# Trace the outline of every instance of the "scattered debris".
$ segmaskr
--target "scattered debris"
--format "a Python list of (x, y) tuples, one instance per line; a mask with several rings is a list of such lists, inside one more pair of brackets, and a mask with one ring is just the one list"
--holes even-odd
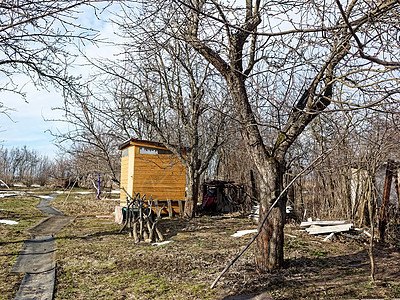
[(33, 195), (33, 197), (35, 197), (47, 200), (53, 200), (54, 198), (54, 196), (48, 195)]
[(13, 193), (8, 193), (6, 194), (0, 194), (0, 198), (11, 197), (16, 196), (19, 194)]
[[(300, 226), (304, 228), (305, 227), (306, 227), (305, 231), (312, 235), (323, 234), (329, 234), (333, 233), (346, 232), (353, 228), (353, 224), (348, 222), (344, 220), (339, 220), (325, 221), (317, 220), (313, 221), (310, 217), (307, 222), (301, 222)], [(332, 237), (331, 235), (328, 239)]]
[(333, 232), (331, 233), (323, 239), (323, 242), (326, 242), (331, 239), (334, 239), (335, 235), (335, 233)]
[[(290, 219), (295, 221), (299, 221), (299, 219), (293, 207), (291, 206), (286, 206), (286, 221), (288, 221)], [(255, 205), (252, 209), (250, 214), (249, 215), (249, 219), (253, 220), (256, 223), (258, 223), (259, 215), (259, 205)]]
[(349, 222), (345, 221), (322, 221), (318, 220), (314, 221), (310, 220), (312, 221), (302, 222), (301, 222), (300, 226), (303, 227), (309, 227), (313, 225), (322, 226), (328, 226), (333, 225), (331, 226), (347, 224)]
[(368, 232), (359, 228), (354, 228), (354, 230), (360, 233), (364, 234), (368, 237), (371, 237), (371, 234)]
[(212, 212), (231, 213), (236, 211), (241, 210), (248, 205), (252, 203), (252, 197), (247, 193), (244, 185), (230, 181), (212, 180), (214, 181), (204, 182), (203, 185), (203, 197), (201, 206), (199, 210), (206, 212)]
[(318, 244), (323, 244), (321, 242), (317, 241), (310, 241), (313, 243)]
[(259, 215), (259, 205), (254, 205), (252, 209), (250, 214), (249, 215), (249, 219), (253, 220), (256, 223), (258, 223)]
[(232, 235), (230, 236), (234, 237), (238, 237), (248, 234), (252, 233), (256, 233), (257, 231), (257, 229), (254, 229), (250, 230), (244, 230), (238, 231)]
[(287, 236), (293, 238), (297, 238), (297, 236), (289, 234), (284, 234)]
[(321, 226), (313, 225), (306, 229), (306, 232), (313, 235), (318, 234), (326, 234), (338, 232), (345, 232), (350, 230), (353, 226), (353, 224), (351, 223), (349, 224), (345, 224), (333, 226)]
[(318, 220), (313, 221), (310, 217), (307, 222), (303, 222), (299, 225), (306, 230), (305, 231), (311, 235), (317, 235), (324, 234), (328, 235), (323, 239), (323, 242), (327, 242), (329, 240), (334, 240), (338, 234), (347, 238), (348, 238), (365, 242), (367, 238), (372, 237), (369, 233), (359, 228), (353, 228), (353, 223), (348, 223), (347, 221), (341, 220), (324, 221)]
[(0, 220), (0, 223), (8, 225), (15, 225), (19, 223), (19, 222), (11, 220)]
[(165, 241), (161, 242), (157, 242), (151, 244), (153, 245), (158, 246), (160, 246), (173, 242), (171, 241)]

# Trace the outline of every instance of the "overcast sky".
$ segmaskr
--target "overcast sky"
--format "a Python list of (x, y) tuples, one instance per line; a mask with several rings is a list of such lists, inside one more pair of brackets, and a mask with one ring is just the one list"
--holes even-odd
[[(36, 150), (40, 153), (53, 158), (56, 154), (57, 148), (53, 143), (53, 137), (50, 132), (65, 128), (65, 123), (45, 121), (51, 119), (59, 119), (62, 117), (61, 112), (51, 108), (63, 106), (63, 99), (61, 93), (52, 88), (38, 90), (30, 81), (28, 77), (22, 75), (12, 78), (20, 86), (24, 86), (23, 90), (26, 94), (27, 103), (19, 95), (11, 93), (1, 93), (1, 100), (5, 106), (13, 109), (13, 111), (9, 111), (9, 117), (4, 114), (0, 114), (0, 145), (7, 147), (21, 147), (25, 145), (32, 149)], [(83, 26), (99, 30), (102, 38), (109, 40), (115, 39), (114, 34), (114, 29), (112, 25), (103, 21), (110, 18), (110, 13), (104, 12), (99, 15), (102, 20), (98, 19), (93, 12), (93, 9), (81, 9), (78, 21)], [(110, 58), (120, 50), (118, 48), (105, 45), (96, 46), (94, 45), (88, 45), (85, 49), (87, 56), (92, 58), (105, 57)], [(86, 76), (91, 72), (91, 68), (77, 65), (73, 71), (73, 75), (79, 75)]]

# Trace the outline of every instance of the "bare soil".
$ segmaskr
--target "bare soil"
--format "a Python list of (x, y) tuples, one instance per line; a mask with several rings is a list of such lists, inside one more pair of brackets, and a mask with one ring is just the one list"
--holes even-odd
[[(113, 222), (112, 212), (118, 201), (114, 199), (104, 200), (95, 200), (95, 195), (72, 194), (66, 201), (66, 194), (61, 194), (51, 204), (68, 215), (76, 217), (72, 224), (56, 235), (57, 243), (57, 269), (55, 299), (249, 299), (263, 293), (260, 299), (299, 299), (400, 298), (400, 253), (398, 245), (376, 245), (374, 254), (376, 259), (376, 281), (372, 282), (369, 277), (370, 269), (367, 244), (363, 241), (354, 240), (342, 236), (332, 242), (322, 242), (322, 237), (313, 237), (301, 230), (297, 224), (288, 224), (285, 229), (285, 266), (281, 271), (261, 275), (254, 266), (255, 245), (251, 247), (222, 278), (214, 289), (208, 288), (228, 262), (248, 243), (252, 236), (231, 237), (238, 230), (252, 229), (256, 227), (248, 218), (237, 214), (213, 217), (203, 216), (191, 220), (163, 218), (160, 226), (169, 244), (158, 246), (141, 242), (136, 245), (127, 233), (119, 233), (121, 226)], [(1, 224), (1, 230), (12, 231), (9, 237), (1, 233), (0, 264), (0, 281), (8, 284), (0, 284), (0, 299), (11, 299), (18, 289), (20, 278), (9, 273), (20, 242), (25, 235)], [(0, 209), (7, 206), (7, 214), (14, 210), (10, 203), (0, 198)], [(19, 219), (28, 218), (24, 213), (13, 211)]]

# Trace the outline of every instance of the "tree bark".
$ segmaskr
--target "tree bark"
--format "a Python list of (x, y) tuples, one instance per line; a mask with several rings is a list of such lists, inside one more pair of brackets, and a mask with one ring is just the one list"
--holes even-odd
[[(252, 156), (259, 173), (261, 181), (260, 186), (259, 203), (260, 207), (259, 214), (259, 221), (262, 221), (271, 204), (276, 200), (283, 188), (284, 163), (283, 162), (283, 156), (280, 161), (266, 148), (263, 141), (248, 99), (247, 93), (244, 84), (245, 78), (237, 75), (227, 77), (228, 85), (237, 110), (237, 114), (241, 123), (246, 125), (242, 127), (242, 135), (244, 139), (248, 153)], [(256, 261), (257, 267), (261, 272), (272, 271), (280, 268), (283, 264), (283, 252), (284, 232), (283, 234), (285, 215), (286, 197), (282, 197), (270, 214), (269, 217), (257, 239), (257, 250)]]
[[(257, 247), (256, 262), (258, 270), (262, 272), (272, 271), (278, 269), (283, 266), (284, 256), (283, 246), (284, 244), (284, 232), (283, 232), (285, 220), (286, 195), (278, 202), (271, 212), (269, 217), (257, 239)], [(262, 179), (260, 185), (260, 209), (259, 222), (261, 222), (269, 208), (279, 195), (281, 190), (283, 189), (283, 178), (284, 170), (283, 165), (274, 160), (266, 162), (265, 174), (261, 174)]]
[(192, 218), (195, 216), (198, 199), (198, 192), (199, 188), (200, 176), (196, 170), (190, 165), (187, 165), (186, 172), (186, 197), (184, 213), (185, 217)]

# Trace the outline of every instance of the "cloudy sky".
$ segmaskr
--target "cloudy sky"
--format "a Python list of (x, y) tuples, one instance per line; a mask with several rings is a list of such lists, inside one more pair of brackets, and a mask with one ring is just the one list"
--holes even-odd
[[(53, 143), (54, 139), (50, 132), (59, 130), (64, 131), (67, 126), (60, 122), (45, 121), (48, 120), (56, 120), (62, 117), (62, 112), (52, 109), (63, 105), (63, 99), (61, 93), (50, 87), (38, 90), (30, 81), (28, 77), (20, 75), (12, 78), (20, 86), (24, 86), (23, 90), (26, 94), (26, 101), (20, 96), (16, 94), (3, 92), (0, 96), (5, 107), (9, 107), (14, 109), (7, 114), (0, 114), (0, 145), (7, 147), (21, 147), (25, 145), (32, 149), (36, 149), (39, 153), (52, 157), (56, 156), (57, 148)], [(77, 22), (86, 27), (98, 30), (102, 39), (111, 40), (115, 39), (113, 25), (104, 21), (110, 18), (111, 14), (107, 11), (102, 13), (96, 17), (92, 8), (80, 9), (80, 12)], [(111, 58), (120, 51), (118, 48), (105, 45), (88, 45), (85, 50), (87, 56), (93, 58), (105, 57)], [(91, 68), (78, 65), (73, 70), (74, 75), (81, 75), (85, 77), (91, 72)], [(116, 7), (111, 10), (119, 9)]]

